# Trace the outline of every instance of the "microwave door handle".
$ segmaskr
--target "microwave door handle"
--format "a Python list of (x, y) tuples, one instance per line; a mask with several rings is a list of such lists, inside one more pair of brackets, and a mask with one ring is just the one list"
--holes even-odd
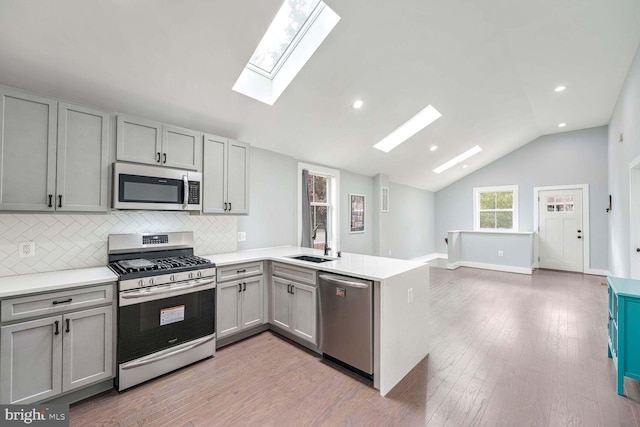
[(188, 200), (189, 187), (189, 183), (187, 175), (183, 175), (183, 184), (184, 188), (183, 201), (183, 209), (187, 209), (188, 208), (188, 204), (189, 198)]

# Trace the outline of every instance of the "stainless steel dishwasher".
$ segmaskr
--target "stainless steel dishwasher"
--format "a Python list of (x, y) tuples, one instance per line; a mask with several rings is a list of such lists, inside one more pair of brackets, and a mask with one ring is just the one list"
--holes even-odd
[(325, 358), (339, 363), (370, 379), (373, 374), (373, 282), (324, 272), (320, 272), (319, 280), (321, 328), (320, 333), (320, 350)]

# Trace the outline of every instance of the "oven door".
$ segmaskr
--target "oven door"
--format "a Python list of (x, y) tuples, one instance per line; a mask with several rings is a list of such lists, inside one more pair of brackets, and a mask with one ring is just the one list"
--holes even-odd
[(164, 285), (137, 290), (120, 292), (118, 314), (118, 363), (120, 364), (172, 347), (214, 334), (215, 328), (215, 279), (210, 280), (199, 280), (182, 284)]

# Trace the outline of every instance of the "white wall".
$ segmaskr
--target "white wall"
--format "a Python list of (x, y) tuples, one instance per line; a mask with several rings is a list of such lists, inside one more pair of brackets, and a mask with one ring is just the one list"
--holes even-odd
[(250, 170), (250, 215), (238, 217), (238, 231), (246, 231), (246, 241), (238, 243), (238, 249), (242, 250), (296, 244), (297, 220), (297, 186), (296, 182), (297, 170), (297, 161), (291, 157), (258, 148), (251, 147)]
[[(340, 239), (341, 250), (345, 252), (356, 253), (370, 255), (374, 255), (374, 240), (373, 236), (376, 231), (373, 212), (375, 208), (374, 193), (374, 182), (372, 177), (357, 174), (345, 171), (340, 172), (341, 197), (340, 204), (341, 209), (340, 216), (340, 226), (341, 230)], [(364, 233), (350, 233), (350, 194), (356, 194), (365, 195), (365, 229)]]
[[(640, 257), (631, 245), (630, 232), (630, 221), (640, 221), (640, 218), (630, 218), (630, 207), (629, 170), (630, 162), (640, 155), (640, 49), (636, 54), (628, 73), (627, 78), (619, 96), (615, 109), (609, 124), (608, 137), (608, 170), (609, 192), (612, 196), (613, 208), (609, 215), (608, 227), (609, 235), (608, 247), (609, 251), (609, 270), (613, 276), (629, 277), (631, 261), (637, 262)], [(620, 134), (624, 135), (624, 142), (619, 142)]]
[(543, 186), (589, 184), (590, 200), (590, 247), (591, 269), (608, 270), (608, 257), (607, 242), (608, 238), (606, 206), (607, 202), (607, 126), (543, 136), (439, 191), (435, 194), (436, 214), (436, 252), (447, 253), (444, 241), (448, 230), (473, 230), (473, 188), (484, 186), (519, 185), (519, 231), (533, 231), (533, 188)]
[(434, 193), (391, 182), (389, 188), (389, 209), (387, 225), (388, 230), (382, 230), (387, 237), (389, 244), (388, 248), (382, 248), (381, 256), (389, 256), (394, 258), (409, 259), (431, 254), (435, 251), (434, 239), (435, 235), (435, 202)]

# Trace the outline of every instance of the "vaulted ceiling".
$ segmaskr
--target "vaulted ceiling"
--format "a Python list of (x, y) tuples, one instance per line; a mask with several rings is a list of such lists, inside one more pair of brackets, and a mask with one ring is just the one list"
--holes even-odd
[[(273, 107), (232, 91), (232, 87), (281, 4), (281, 0), (96, 0), (0, 0), (0, 83), (111, 110), (132, 114), (234, 138), (299, 159), (368, 175), (387, 173), (392, 181), (435, 191), (544, 134), (607, 125), (640, 39), (640, 0), (401, 0), (324, 0), (342, 19)], [(444, 116), (388, 154), (373, 149), (373, 145), (428, 104), (435, 106)], [(438, 175), (431, 170), (477, 143), (484, 151), (460, 165)], [(350, 104), (358, 97), (366, 102), (361, 110), (353, 110)], [(562, 94), (553, 91), (560, 83), (568, 87)], [(560, 130), (560, 121), (569, 124)], [(431, 153), (431, 144), (440, 147)]]

